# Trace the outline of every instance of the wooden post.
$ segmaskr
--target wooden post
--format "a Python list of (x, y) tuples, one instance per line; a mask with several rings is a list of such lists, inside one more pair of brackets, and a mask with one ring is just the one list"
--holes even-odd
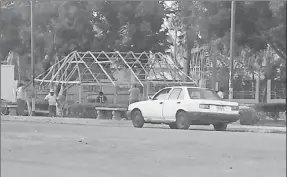
[(271, 100), (271, 81), (269, 78), (267, 81), (267, 97), (266, 101), (268, 104)]
[(79, 96), (79, 104), (82, 104), (82, 87), (81, 82), (78, 86)]
[(259, 103), (260, 93), (259, 89), (260, 85), (260, 78), (259, 77), (255, 80), (257, 80), (256, 83), (255, 93), (255, 97), (256, 103)]
[(115, 86), (114, 89), (114, 94), (113, 103), (115, 103), (116, 105), (117, 101), (117, 86)]

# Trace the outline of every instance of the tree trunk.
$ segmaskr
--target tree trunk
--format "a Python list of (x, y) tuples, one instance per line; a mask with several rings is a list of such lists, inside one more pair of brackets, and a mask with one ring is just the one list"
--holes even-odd
[(174, 59), (177, 65), (177, 28), (175, 28), (175, 33), (174, 46)]
[(177, 40), (178, 36), (177, 38), (178, 32), (177, 28), (175, 28), (175, 32), (174, 47), (174, 53), (173, 51), (174, 58), (174, 62), (177, 67), (182, 68), (182, 66), (180, 62), (179, 62), (177, 58), (178, 50)]
[(255, 74), (253, 68), (252, 70), (252, 84), (251, 82), (252, 86), (252, 94), (255, 99)]
[[(187, 76), (190, 76), (190, 72), (191, 58), (191, 50), (193, 46), (192, 43), (193, 45), (193, 41), (190, 40), (192, 40), (189, 31), (188, 26), (186, 26), (186, 43), (187, 51), (186, 49), (187, 55), (187, 56), (184, 67), (185, 72)], [(186, 76), (185, 81), (188, 81), (188, 77), (187, 78)]]
[(216, 90), (217, 75), (217, 59), (215, 55), (213, 55), (212, 58), (212, 84), (211, 88), (215, 90)]
[[(187, 47), (187, 57), (185, 62), (185, 66), (184, 69), (185, 67), (185, 72), (187, 76), (190, 76), (190, 70), (191, 56), (191, 48), (188, 44)], [(188, 81), (188, 77), (187, 78), (186, 76), (185, 81)]]

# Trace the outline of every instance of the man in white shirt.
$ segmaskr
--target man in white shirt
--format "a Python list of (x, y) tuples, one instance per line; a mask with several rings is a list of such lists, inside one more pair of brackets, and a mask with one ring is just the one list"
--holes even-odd
[(223, 99), (224, 98), (224, 94), (222, 86), (217, 93), (219, 97)]
[(18, 88), (16, 90), (17, 107), (16, 114), (18, 116), (24, 116), (24, 114), (26, 106), (27, 94), (26, 89), (27, 85), (22, 84), (24, 83), (19, 83)]
[(54, 91), (55, 90), (51, 89), (49, 94), (45, 97), (45, 100), (47, 100), (49, 104), (49, 116), (54, 117), (56, 117), (56, 111), (57, 99), (55, 93), (54, 95)]

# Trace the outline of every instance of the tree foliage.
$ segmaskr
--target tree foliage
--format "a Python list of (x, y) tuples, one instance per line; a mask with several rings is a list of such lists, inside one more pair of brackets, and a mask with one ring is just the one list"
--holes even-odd
[[(162, 52), (169, 48), (171, 40), (167, 41), (167, 33), (170, 28), (163, 28), (164, 20), (168, 17), (172, 19), (173, 27), (179, 31), (177, 41), (181, 47), (188, 51), (197, 45), (210, 44), (216, 44), (217, 51), (225, 56), (229, 57), (230, 27), (230, 18), (231, 2), (225, 1), (177, 1), (168, 7), (164, 2), (108, 1), (51, 1), (35, 2), (34, 15), (35, 57), (38, 63), (43, 61), (45, 55), (48, 55), (49, 61), (53, 61), (55, 55), (62, 57), (74, 50), (81, 51), (128, 51), (141, 52), (145, 51)], [(236, 1), (236, 40), (236, 56), (242, 56), (242, 51), (248, 51), (249, 55), (245, 58), (253, 57), (269, 47), (273, 49), (282, 61), (286, 63), (286, 2), (250, 2)], [(5, 59), (9, 52), (13, 50), (18, 53), (29, 62), (30, 44), (30, 6), (29, 2), (15, 1), (6, 1), (1, 5), (7, 7), (2, 9), (1, 20), (0, 52), (1, 60)], [(255, 68), (245, 63), (245, 67)], [(250, 60), (241, 60), (244, 62)]]
[[(236, 2), (236, 12), (235, 16), (236, 26), (236, 43), (238, 46), (250, 48), (253, 52), (257, 52), (266, 49), (269, 44), (276, 52), (282, 59), (286, 59), (286, 11), (283, 9), (286, 9), (286, 2), (263, 2)], [(206, 39), (222, 38), (226, 37), (228, 39), (230, 35), (230, 23), (231, 19), (230, 14), (231, 2), (203, 2), (204, 7), (206, 8), (204, 20), (202, 22), (202, 28), (207, 29), (202, 31)]]
[[(250, 72), (258, 71), (264, 58), (261, 54), (269, 48), (271, 47), (281, 59), (281, 63), (286, 63), (286, 2), (244, 2), (236, 2), (236, 14), (235, 19), (236, 23), (235, 32), (235, 52), (236, 58)], [(230, 35), (231, 13), (231, 2), (225, 1), (216, 2), (206, 1), (187, 1), (185, 2), (177, 2), (171, 5), (174, 16), (170, 17), (174, 20), (169, 20), (175, 24), (170, 26), (180, 26), (176, 24), (181, 20), (181, 25), (188, 25), (190, 28), (177, 28), (181, 30), (180, 34), (184, 34), (188, 31), (189, 33), (193, 34), (193, 38), (187, 39), (187, 43), (203, 45), (213, 45), (221, 55), (221, 59), (226, 60), (229, 56)], [(277, 72), (269, 72), (280, 65), (277, 60), (274, 64), (274, 60), (270, 59), (270, 65), (264, 69), (265, 73), (264, 75), (269, 78), (274, 78)], [(258, 57), (254, 63), (250, 62), (256, 55)], [(248, 51), (246, 55), (242, 55), (242, 51), (246, 53)]]
[[(161, 2), (121, 2), (101, 1), (97, 2), (87, 1), (40, 2), (35, 2), (34, 15), (34, 33), (35, 51), (34, 55), (38, 63), (43, 61), (45, 55), (48, 55), (48, 61), (45, 65), (53, 62), (55, 55), (62, 57), (75, 50), (80, 51), (124, 51), (145, 52), (143, 51), (163, 52), (170, 46), (167, 41), (166, 31), (161, 28), (163, 21), (166, 16), (163, 3)], [(4, 5), (10, 8), (3, 8), (1, 18), (2, 23), (1, 27), (0, 52), (2, 56), (2, 60), (6, 58), (9, 52), (13, 50), (21, 55), (26, 55), (30, 53), (30, 42), (31, 38), (30, 27), (30, 6), (29, 2), (15, 2), (11, 1)], [(28, 62), (30, 57), (26, 57)]]

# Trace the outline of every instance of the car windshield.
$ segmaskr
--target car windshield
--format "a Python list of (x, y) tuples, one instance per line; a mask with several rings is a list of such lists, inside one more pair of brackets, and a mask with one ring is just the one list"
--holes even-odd
[(188, 92), (190, 97), (190, 99), (202, 99), (217, 100), (221, 100), (221, 98), (217, 95), (215, 91), (206, 89), (192, 88), (188, 88)]

